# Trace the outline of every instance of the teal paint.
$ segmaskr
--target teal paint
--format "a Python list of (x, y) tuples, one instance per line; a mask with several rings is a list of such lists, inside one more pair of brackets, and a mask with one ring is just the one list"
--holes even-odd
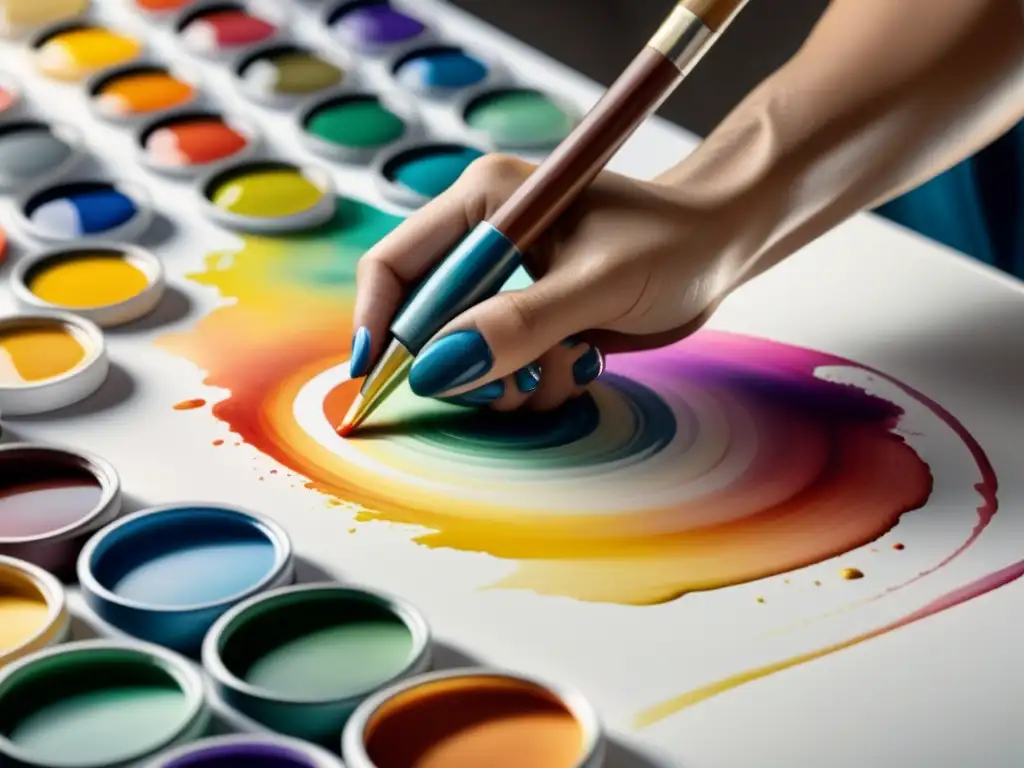
[(491, 141), (499, 147), (539, 146), (554, 146), (567, 137), (575, 125), (574, 119), (545, 94), (531, 90), (501, 90), (482, 96), (469, 105), (465, 114), (466, 123), (473, 129), (486, 134)]
[(391, 179), (418, 194), (428, 198), (436, 197), (448, 189), (459, 177), (472, 162), (483, 155), (480, 151), (467, 147), (436, 146), (420, 150), (413, 150), (396, 158), (389, 170)]

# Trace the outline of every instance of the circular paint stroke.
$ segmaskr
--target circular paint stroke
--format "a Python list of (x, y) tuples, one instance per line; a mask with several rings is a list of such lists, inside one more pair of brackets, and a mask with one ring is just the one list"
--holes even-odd
[(611, 358), (607, 376), (590, 394), (543, 418), (459, 409), (399, 391), (355, 438), (340, 439), (333, 429), (357, 391), (343, 363), (305, 367), (279, 382), (263, 405), (260, 420), (273, 455), (310, 479), (313, 487), (364, 506), (360, 518), (410, 524), (429, 531), (416, 540), (428, 546), (483, 553), (518, 562), (518, 570), (499, 585), (593, 601), (642, 604), (663, 602), (692, 591), (717, 589), (799, 569), (864, 546), (891, 530), (905, 513), (926, 505), (934, 487), (926, 453), (942, 455), (944, 494), (972, 502), (942, 507), (943, 533), (955, 537), (945, 551), (962, 550), (994, 512), (994, 481), (983, 453), (959, 424), (926, 397), (876, 372), (835, 356), (750, 337), (705, 330), (683, 343), (661, 350)]

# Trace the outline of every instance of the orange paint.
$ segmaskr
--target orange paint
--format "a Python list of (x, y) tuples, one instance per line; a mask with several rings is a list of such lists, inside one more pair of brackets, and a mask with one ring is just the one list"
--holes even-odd
[(175, 410), (183, 411), (186, 410), (192, 410), (200, 408), (206, 405), (206, 400), (199, 398), (191, 399), (180, 402), (173, 406)]
[(145, 114), (169, 109), (187, 104), (196, 95), (193, 86), (165, 72), (143, 71), (118, 77), (103, 86), (95, 97), (98, 109), (104, 114), (110, 116), (124, 116)]
[(863, 572), (855, 568), (845, 568), (840, 573), (841, 577), (847, 580), (855, 580), (863, 578), (864, 576)]
[(220, 446), (224, 444), (224, 440), (220, 439), (218, 439), (213, 441), (213, 446)]
[(575, 768), (583, 758), (584, 736), (581, 725), (557, 698), (546, 690), (523, 681), (480, 675), (425, 683), (400, 694), (384, 704), (370, 720), (365, 730), (367, 755), (377, 768), (502, 768)]
[(142, 10), (154, 12), (172, 11), (180, 9), (189, 4), (190, 0), (135, 0), (135, 5)]
[(209, 163), (225, 159), (247, 147), (248, 141), (246, 137), (219, 119), (203, 118), (172, 123), (153, 132), (146, 140), (146, 151), (153, 161), (162, 165), (177, 167)]

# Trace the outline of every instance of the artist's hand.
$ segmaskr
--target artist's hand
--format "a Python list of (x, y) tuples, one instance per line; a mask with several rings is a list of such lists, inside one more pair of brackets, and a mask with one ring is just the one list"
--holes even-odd
[[(582, 391), (602, 373), (604, 354), (662, 346), (678, 340), (697, 330), (732, 283), (733, 275), (718, 256), (721, 239), (710, 213), (693, 211), (672, 186), (634, 180), (607, 172), (602, 174), (526, 257), (525, 266), (536, 282), (524, 290), (506, 291), (470, 309), (453, 320), (420, 352), (410, 372), (410, 385), (417, 395), (509, 410), (522, 406), (540, 410), (552, 409)], [(383, 351), (390, 323), (405, 296), (469, 229), (495, 212), (535, 166), (507, 157), (491, 154), (474, 163), (451, 188), (404, 222), (359, 262), (352, 367), (354, 375), (364, 375)]]

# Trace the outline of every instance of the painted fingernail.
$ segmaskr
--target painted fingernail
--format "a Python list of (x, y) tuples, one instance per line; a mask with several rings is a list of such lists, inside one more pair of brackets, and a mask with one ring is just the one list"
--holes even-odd
[(505, 384), (501, 381), (496, 381), (454, 397), (443, 399), (446, 402), (458, 405), (474, 406), (490, 404), (504, 395), (505, 391)]
[(516, 385), (520, 392), (524, 394), (529, 394), (536, 390), (540, 383), (541, 371), (540, 367), (536, 364), (531, 364), (518, 370), (514, 375)]
[(595, 347), (591, 347), (573, 364), (573, 374), (574, 380), (577, 386), (584, 386), (589, 384), (595, 380), (602, 374), (604, 367), (604, 359), (600, 352)]
[(443, 392), (466, 384), (487, 373), (493, 365), (493, 356), (486, 341), (477, 330), (458, 331), (435, 342), (422, 351), (416, 359), (410, 371), (409, 384), (414, 393), (422, 397), (433, 397)]
[(566, 348), (571, 349), (577, 346), (582, 342), (574, 338), (570, 337), (562, 341), (562, 345)]
[(364, 376), (367, 372), (370, 356), (370, 334), (368, 329), (363, 325), (356, 332), (353, 338), (351, 355), (350, 360), (350, 374), (352, 378), (358, 378)]

